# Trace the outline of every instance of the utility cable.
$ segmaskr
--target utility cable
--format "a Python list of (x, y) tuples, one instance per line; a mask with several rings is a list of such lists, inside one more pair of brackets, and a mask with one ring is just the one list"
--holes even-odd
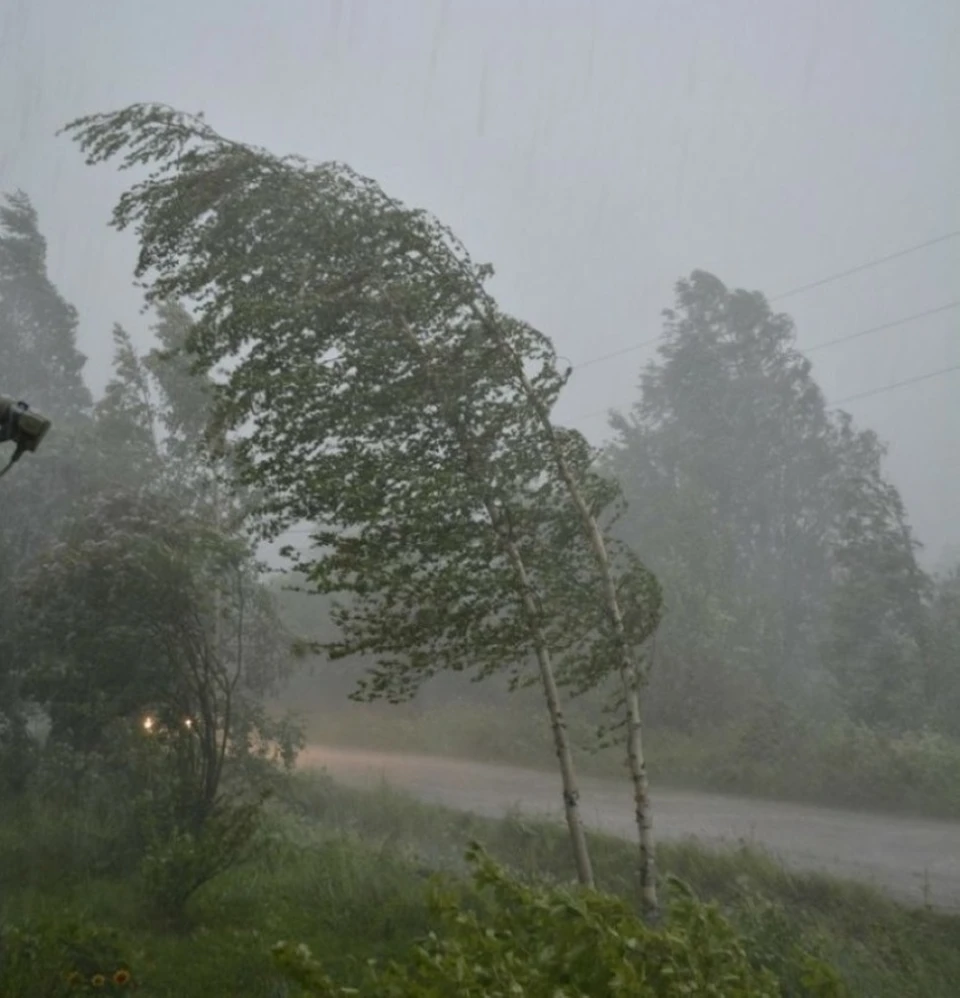
[[(960, 307), (960, 299), (872, 327), (816, 344), (800, 352), (807, 353), (845, 342), (911, 322)], [(574, 372), (590, 366), (640, 350), (655, 344), (665, 338), (667, 334), (661, 334), (656, 337), (610, 353), (593, 357), (571, 368)]]
[[(939, 369), (873, 389), (826, 403), (829, 409), (839, 405), (885, 393), (904, 386), (917, 383), (960, 370), (960, 364)], [(579, 419), (594, 418), (614, 411), (614, 407), (608, 407), (579, 415)]]
[(953, 372), (960, 371), (960, 364), (957, 364), (898, 381), (884, 386), (849, 396), (830, 403), (831, 407), (889, 392), (904, 386), (921, 382)]
[[(856, 266), (790, 289), (767, 298), (769, 302), (777, 301), (835, 282), (844, 278), (876, 267), (882, 264), (914, 253), (926, 248), (955, 238), (960, 237), (960, 228), (904, 248), (887, 255), (869, 260)], [(583, 362), (572, 367), (574, 371), (639, 350), (656, 343), (662, 338), (662, 334), (657, 337), (610, 353), (590, 358)], [(923, 315), (956, 307), (958, 303), (953, 303), (930, 312), (896, 322), (905, 322)]]
[(958, 229), (905, 248), (888, 255), (870, 260), (849, 269), (832, 274), (812, 282), (798, 286), (768, 298), (768, 301), (777, 301), (817, 288), (878, 266), (882, 264), (911, 254), (928, 247), (960, 236), (960, 229)]

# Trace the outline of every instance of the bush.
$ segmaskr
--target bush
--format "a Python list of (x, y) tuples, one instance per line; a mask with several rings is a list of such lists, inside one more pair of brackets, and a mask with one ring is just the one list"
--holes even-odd
[(599, 892), (526, 885), (511, 877), (474, 844), (468, 853), (479, 897), (466, 898), (454, 892), (436, 892), (432, 906), (440, 927), (411, 949), (405, 961), (369, 965), (359, 985), (348, 987), (336, 984), (305, 947), (279, 943), (274, 950), (275, 960), (289, 978), (319, 998), (417, 998), (457, 994), (463, 998), (495, 998), (521, 994), (533, 998), (617, 998), (678, 998), (694, 994), (722, 998), (781, 998), (793, 994), (821, 998), (843, 998), (848, 992), (838, 976), (828, 967), (792, 946), (777, 952), (782, 966), (803, 990), (785, 991), (771, 969), (749, 955), (744, 942), (716, 906), (701, 904), (680, 882), (673, 882), (674, 896), (663, 926), (649, 926), (622, 900)]
[(172, 925), (184, 925), (187, 902), (200, 888), (247, 858), (260, 823), (263, 798), (253, 802), (221, 801), (196, 829), (188, 829), (171, 822), (161, 820), (151, 827), (150, 843), (139, 866), (145, 895), (158, 915)]
[[(722, 790), (844, 806), (954, 816), (960, 815), (960, 744), (944, 736), (930, 732), (916, 732), (893, 736), (847, 720), (815, 728), (784, 719), (771, 734), (765, 721), (756, 720), (725, 739), (725, 746), (700, 760), (702, 783)], [(724, 743), (721, 735), (713, 734), (714, 743)]]
[(20, 998), (67, 998), (74, 995), (91, 994), (107, 995), (124, 993), (135, 985), (127, 949), (116, 932), (77, 920), (69, 921), (42, 921), (23, 926), (5, 926), (0, 929), (0, 995)]

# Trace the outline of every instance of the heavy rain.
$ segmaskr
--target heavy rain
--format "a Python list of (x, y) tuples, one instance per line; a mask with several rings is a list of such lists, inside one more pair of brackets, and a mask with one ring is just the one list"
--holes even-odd
[(0, 998), (139, 993), (145, 996), (301, 996), (953, 998), (960, 992), (960, 443), (960, 6), (947, 0), (760, 3), (755, 0), (217, 0), (126, 3), (0, 0)]

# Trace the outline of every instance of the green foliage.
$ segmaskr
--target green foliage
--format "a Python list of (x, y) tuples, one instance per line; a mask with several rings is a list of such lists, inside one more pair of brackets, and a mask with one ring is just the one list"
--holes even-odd
[[(492, 268), (474, 263), (453, 235), (431, 217), (392, 200), (373, 182), (338, 163), (313, 165), (225, 140), (202, 121), (157, 105), (137, 105), (120, 112), (83, 119), (68, 125), (92, 163), (118, 157), (122, 165), (151, 162), (158, 172), (123, 195), (113, 215), (116, 227), (136, 226), (144, 248), (139, 267), (151, 302), (180, 298), (200, 306), (183, 347), (205, 371), (227, 360), (232, 372), (218, 392), (218, 411), (228, 427), (249, 426), (236, 451), (245, 482), (264, 491), (268, 533), (303, 519), (319, 524), (314, 541), (323, 554), (301, 565), (312, 589), (350, 597), (333, 610), (343, 638), (331, 646), (332, 655), (367, 654), (378, 662), (366, 692), (403, 699), (438, 669), (474, 667), (480, 673), (525, 665), (545, 629), (550, 650), (571, 659), (581, 685), (610, 670), (613, 639), (595, 561), (555, 466), (557, 459), (539, 413), (551, 409), (565, 381), (548, 338), (497, 310), (484, 289)], [(631, 643), (642, 645), (659, 620), (659, 589), (638, 561), (609, 538)], [(594, 454), (577, 432), (553, 429), (556, 441), (594, 517), (612, 512), (618, 490), (591, 470)]]
[(75, 309), (64, 300), (50, 281), (46, 270), (46, 242), (39, 230), (37, 214), (25, 192), (18, 192), (6, 196), (0, 207), (0, 352), (3, 358), (3, 392), (28, 400), (35, 407), (55, 416), (73, 417), (88, 410), (92, 400), (81, 375), (86, 359), (76, 348), (77, 315)]
[(929, 729), (895, 735), (864, 725), (842, 720), (818, 726), (794, 717), (775, 732), (759, 718), (723, 729), (702, 730), (694, 737), (678, 737), (669, 731), (654, 732), (651, 737), (657, 762), (653, 771), (662, 783), (755, 796), (881, 811), (895, 811), (944, 817), (960, 817), (960, 744)]
[[(256, 795), (292, 764), (302, 738), (289, 720), (267, 717), (261, 699), (285, 674), (289, 661), (272, 597), (260, 586), (248, 539), (239, 530), (248, 513), (229, 487), (229, 455), (209, 447), (208, 385), (183, 362), (180, 351), (190, 327), (189, 314), (173, 303), (159, 306), (158, 349), (141, 359), (124, 329), (114, 326), (114, 375), (94, 407), (79, 375), (84, 360), (72, 347), (77, 317), (46, 279), (43, 244), (29, 200), (17, 195), (0, 212), (0, 341), (11, 372), (24, 383), (6, 388), (64, 417), (47, 448), (11, 481), (11, 511), (0, 528), (0, 792), (19, 794), (23, 814), (44, 824), (35, 859), (68, 882), (79, 858), (99, 874), (130, 876), (136, 869), (151, 907), (177, 919), (198, 887), (239, 862), (254, 836), (262, 806)], [(83, 816), (83, 822), (41, 822), (52, 805)], [(27, 725), (39, 712), (50, 736), (43, 750)], [(12, 868), (5, 883), (19, 879)]]
[[(0, 795), (22, 794), (35, 761), (35, 747), (28, 735), (29, 707), (23, 696), (20, 669), (23, 660), (14, 643), (20, 575), (25, 564), (52, 538), (61, 517), (85, 494), (94, 475), (84, 458), (82, 445), (88, 442), (91, 399), (81, 374), (86, 359), (76, 348), (77, 314), (50, 282), (46, 267), (46, 244), (38, 226), (38, 217), (27, 195), (19, 191), (0, 201), (0, 392), (23, 399), (57, 420), (57, 430), (49, 435), (41, 451), (18, 465), (17, 472), (3, 479), (4, 516), (0, 522)], [(10, 455), (6, 444), (0, 462), (5, 464)]]
[(36, 768), (39, 752), (35, 739), (30, 734), (26, 712), (18, 700), (16, 686), (11, 677), (0, 676), (0, 691), (5, 707), (0, 713), (0, 801), (21, 796), (28, 785)]
[[(181, 300), (197, 307), (197, 320), (179, 340), (197, 372), (225, 371), (215, 388), (214, 420), (222, 443), (243, 430), (233, 449), (241, 484), (258, 492), (261, 536), (272, 539), (296, 521), (316, 524), (308, 556), (286, 547), (310, 589), (339, 599), (331, 612), (340, 637), (325, 648), (331, 657), (368, 656), (375, 663), (356, 695), (401, 702), (439, 671), (472, 669), (478, 678), (507, 670), (522, 684), (534, 659), (547, 702), (580, 878), (590, 882), (556, 677), (580, 692), (618, 673), (631, 723), (630, 757), (640, 813), (647, 808), (636, 699), (640, 650), (660, 622), (661, 592), (654, 576), (608, 528), (618, 513), (619, 488), (592, 468), (597, 455), (580, 433), (554, 426), (550, 414), (570, 372), (561, 373), (552, 343), (541, 332), (501, 311), (486, 288), (493, 268), (475, 263), (451, 231), (425, 212), (408, 208), (342, 163), (311, 164), (225, 140), (202, 120), (159, 105), (140, 104), (112, 114), (90, 116), (67, 125), (91, 163), (117, 159), (122, 168), (150, 163), (152, 174), (120, 197), (112, 217), (117, 229), (135, 226), (142, 246), (137, 269), (150, 303)], [(652, 870), (652, 849), (644, 845), (645, 867)], [(652, 875), (646, 896), (655, 903)]]
[(960, 621), (960, 564), (934, 580), (929, 599), (929, 625), (927, 651), (929, 666), (926, 682), (927, 698), (934, 704), (932, 722), (936, 728), (956, 738), (960, 738)]
[(831, 549), (837, 578), (830, 606), (830, 621), (825, 643), (825, 662), (835, 679), (838, 697), (852, 720), (900, 731), (919, 727), (929, 715), (923, 656), (925, 640), (924, 602), (929, 582), (915, 561), (915, 547), (898, 491), (882, 477), (881, 461), (884, 451), (872, 432), (854, 433), (849, 417), (840, 417), (837, 432), (843, 458), (837, 492), (837, 536)]
[(176, 743), (185, 757), (207, 767), (220, 766), (227, 711), (242, 708), (243, 694), (268, 690), (282, 671), (281, 635), (269, 600), (259, 593), (244, 543), (177, 507), (165, 496), (105, 495), (81, 511), (64, 530), (61, 543), (38, 561), (21, 583), (23, 621), (18, 634), (23, 649), (36, 664), (26, 682), (31, 695), (50, 710), (53, 735), (86, 752), (101, 745), (110, 721), (124, 718), (135, 724), (149, 713), (160, 730), (185, 732)]
[(119, 472), (129, 484), (136, 486), (160, 475), (162, 468), (156, 437), (154, 401), (151, 396), (148, 375), (125, 330), (117, 324), (113, 329), (114, 351), (114, 373), (95, 409), (98, 443), (119, 467)]
[(602, 998), (616, 995), (657, 998), (695, 994), (729, 997), (774, 998), (787, 994), (842, 998), (849, 993), (836, 974), (791, 943), (775, 952), (799, 966), (799, 990), (785, 992), (760, 958), (752, 960), (739, 934), (715, 906), (702, 904), (678, 882), (662, 926), (647, 926), (623, 900), (596, 892), (524, 884), (509, 875), (475, 844), (468, 852), (475, 888), (486, 895), (478, 910), (458, 892), (436, 892), (432, 905), (438, 928), (413, 948), (406, 960), (369, 968), (359, 986), (336, 986), (306, 947), (280, 943), (273, 950), (278, 964), (299, 984), (317, 996), (375, 995), (379, 998), (438, 997), (455, 993), (466, 998), (506, 998), (511, 995), (552, 998), (560, 993), (575, 998)]
[(135, 986), (128, 946), (116, 931), (78, 919), (50, 918), (36, 923), (0, 926), (0, 994), (25, 998), (67, 998), (74, 995), (117, 995), (126, 993)]
[(844, 710), (856, 722), (909, 726), (921, 723), (930, 705), (924, 704), (922, 651), (925, 580), (915, 561), (915, 547), (897, 490), (883, 477), (883, 447), (872, 433), (855, 429), (847, 414), (829, 412), (808, 361), (795, 349), (793, 322), (774, 311), (761, 293), (727, 289), (715, 276), (699, 271), (677, 283), (675, 308), (666, 312), (659, 359), (647, 365), (640, 377), (640, 395), (629, 416), (612, 420), (618, 437), (606, 457), (606, 468), (622, 482), (631, 507), (618, 528), (662, 578), (670, 611), (658, 640), (658, 661), (648, 695), (649, 721), (686, 730), (743, 720), (765, 697), (790, 701), (815, 718)]
[(752, 889), (743, 892), (737, 908), (737, 927), (752, 965), (764, 968), (778, 981), (782, 995), (788, 998), (810, 995), (818, 995), (824, 998), (843, 998), (851, 993), (837, 971), (821, 958), (807, 951), (799, 944), (796, 922), (790, 918), (784, 905), (774, 901)]
[[(784, 977), (784, 988), (805, 972), (794, 946), (841, 969), (853, 992), (866, 998), (930, 998), (934, 995), (953, 998), (955, 978), (960, 972), (960, 922), (955, 917), (902, 907), (862, 885), (815, 874), (793, 874), (764, 853), (746, 847), (711, 851), (693, 841), (660, 844), (660, 868), (682, 878), (702, 897), (718, 902), (743, 936), (749, 953), (755, 944), (766, 948), (770, 960), (782, 968), (792, 968)], [(388, 832), (395, 849), (411, 848), (440, 864), (461, 871), (462, 842), (473, 837), (482, 839), (492, 856), (523, 876), (555, 882), (565, 879), (568, 851), (561, 828), (528, 820), (489, 820), (425, 805), (386, 787), (374, 793), (341, 788), (329, 780), (310, 777), (298, 782), (298, 798), (327, 826), (341, 828), (378, 846)], [(605, 890), (629, 899), (636, 893), (632, 845), (612, 837), (591, 835), (591, 849), (598, 883)], [(772, 952), (778, 939), (790, 943), (781, 955)]]
[(22, 586), (22, 605), (29, 613), (20, 629), (21, 647), (34, 663), (24, 676), (25, 688), (49, 713), (51, 728), (41, 789), (56, 800), (75, 801), (81, 793), (103, 799), (105, 786), (126, 803), (122, 812), (129, 826), (114, 857), (121, 864), (139, 855), (144, 887), (155, 908), (169, 919), (182, 919), (187, 900), (204, 884), (241, 860), (256, 829), (260, 805), (245, 798), (251, 789), (266, 786), (277, 769), (292, 766), (300, 740), (290, 721), (268, 718), (260, 701), (282, 673), (285, 656), (272, 602), (258, 587), (245, 544), (161, 495), (119, 493), (102, 496), (69, 525), (60, 544), (39, 561)]
[(153, 330), (158, 344), (142, 362), (154, 379), (165, 404), (158, 417), (165, 431), (165, 450), (169, 465), (182, 469), (192, 467), (195, 474), (198, 470), (196, 459), (203, 456), (212, 457), (222, 456), (221, 451), (210, 451), (214, 395), (211, 382), (194, 371), (191, 359), (184, 353), (193, 327), (193, 319), (182, 306), (173, 302), (159, 302), (156, 309), (158, 320)]
[[(90, 863), (98, 839), (92, 818), (76, 807), (58, 806), (27, 816), (7, 809), (0, 816), (0, 922), (33, 933), (38, 925), (102, 925), (122, 929), (123, 956), (130, 961), (141, 993), (159, 998), (198, 998), (225, 993), (243, 998), (275, 998), (296, 993), (274, 967), (269, 946), (276, 939), (304, 940), (334, 982), (362, 981), (370, 958), (382, 969), (392, 961), (406, 966), (417, 943), (440, 925), (427, 906), (432, 871), (467, 872), (462, 858), (466, 840), (480, 839), (494, 858), (531, 885), (565, 882), (570, 850), (561, 828), (529, 821), (484, 819), (425, 805), (394, 791), (360, 792), (313, 775), (295, 777), (282, 799), (270, 803), (253, 858), (200, 889), (191, 902), (189, 930), (157, 920), (138, 875), (93, 873)], [(960, 922), (954, 917), (903, 908), (863, 887), (822, 877), (790, 874), (768, 857), (751, 850), (707, 851), (693, 843), (667, 844), (661, 848), (661, 867), (691, 884), (699, 896), (717, 902), (735, 929), (750, 960), (767, 964), (791, 998), (809, 993), (795, 987), (804, 970), (794, 947), (840, 968), (857, 998), (953, 998), (960, 967)], [(634, 846), (616, 839), (595, 835), (590, 842), (599, 884), (624, 898), (634, 897)], [(61, 849), (51, 863), (49, 848), (66, 826), (91, 837), (88, 848)], [(463, 884), (468, 911), (487, 919), (495, 909)], [(120, 796), (110, 816), (119, 821), (125, 803)]]
[(262, 801), (220, 800), (199, 827), (186, 828), (169, 821), (169, 812), (156, 815), (148, 834), (148, 844), (139, 868), (146, 898), (160, 916), (176, 926), (184, 924), (187, 903), (194, 894), (207, 883), (249, 858), (254, 838), (260, 825)]

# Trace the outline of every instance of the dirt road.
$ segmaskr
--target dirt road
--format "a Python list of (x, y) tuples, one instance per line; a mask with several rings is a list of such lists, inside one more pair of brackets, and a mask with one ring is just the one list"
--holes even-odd
[[(692, 837), (713, 846), (734, 845), (743, 840), (764, 848), (792, 869), (821, 870), (873, 884), (906, 901), (960, 912), (960, 823), (884, 816), (791, 804), (689, 792), (661, 791), (654, 795), (656, 831), (661, 840)], [(549, 773), (449, 759), (310, 746), (300, 758), (303, 765), (326, 768), (334, 777), (351, 784), (366, 785), (384, 780), (422, 800), (491, 817), (501, 817), (508, 809), (519, 807), (526, 815), (561, 818), (559, 781)], [(582, 781), (584, 821), (593, 828), (625, 837), (633, 837), (632, 805), (628, 784), (586, 779)]]

